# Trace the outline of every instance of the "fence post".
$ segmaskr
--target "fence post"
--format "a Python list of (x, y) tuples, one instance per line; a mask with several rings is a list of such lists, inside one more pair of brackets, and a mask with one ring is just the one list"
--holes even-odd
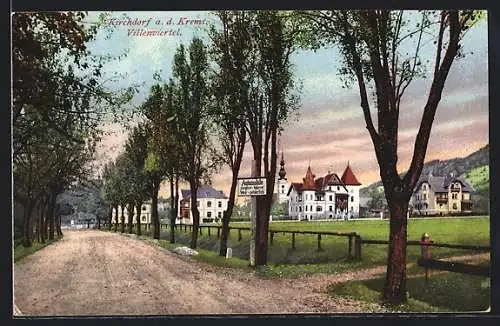
[(203, 227), (199, 226), (199, 234), (202, 235), (202, 228)]
[[(421, 238), (421, 244), (422, 242), (421, 249), (421, 257), (423, 260), (430, 259), (431, 257), (430, 249), (428, 245), (431, 241), (430, 240), (430, 235), (426, 233), (424, 233)], [(426, 282), (428, 282), (429, 272), (429, 270), (426, 266), (425, 269), (425, 276)]]
[(270, 232), (270, 245), (273, 245), (274, 236), (274, 232)]
[(317, 243), (318, 249), (316, 250), (320, 251), (322, 250), (321, 245), (321, 234), (318, 234), (317, 237)]
[(352, 256), (352, 240), (353, 236), (351, 235), (349, 235), (348, 238), (348, 258), (351, 258)]
[(241, 229), (238, 229), (238, 241), (241, 241), (242, 239)]
[(356, 235), (355, 240), (355, 256), (356, 260), (361, 260), (361, 237), (360, 235)]
[(217, 227), (217, 237), (219, 240), (220, 236), (220, 227)]
[(208, 236), (210, 237), (211, 236), (211, 232), (210, 231), (211, 227), (209, 225), (208, 227)]
[(292, 232), (292, 249), (296, 249), (295, 242), (295, 232)]

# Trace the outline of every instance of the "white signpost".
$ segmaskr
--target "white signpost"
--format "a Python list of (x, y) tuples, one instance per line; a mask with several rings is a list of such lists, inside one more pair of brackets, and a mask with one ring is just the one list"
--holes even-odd
[(256, 196), (266, 195), (267, 183), (266, 178), (258, 177), (256, 174), (256, 162), (255, 159), (252, 163), (252, 168), (251, 173), (252, 177), (248, 178), (238, 178), (238, 196), (252, 196), (251, 204), (252, 208), (251, 223), (251, 229), (250, 252), (250, 266), (255, 266), (255, 247), (256, 225), (256, 217), (257, 213), (256, 204)]
[(266, 178), (239, 178), (238, 181), (238, 196), (251, 196), (266, 195)]

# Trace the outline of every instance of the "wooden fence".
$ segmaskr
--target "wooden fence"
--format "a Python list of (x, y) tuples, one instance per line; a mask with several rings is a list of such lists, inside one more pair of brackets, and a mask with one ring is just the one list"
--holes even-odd
[(491, 277), (491, 271), (489, 266), (480, 266), (450, 261), (438, 260), (432, 258), (431, 247), (439, 247), (464, 249), (489, 252), (491, 247), (481, 246), (469, 246), (461, 245), (439, 244), (433, 242), (430, 238), (428, 234), (423, 234), (420, 242), (421, 248), (421, 257), (417, 262), (418, 266), (425, 268), (425, 278), (428, 282), (429, 274), (429, 269), (443, 270), (446, 271), (464, 274), (479, 276)]
[[(487, 252), (491, 251), (489, 246), (467, 245), (436, 243), (427, 238), (423, 238), (419, 241), (410, 240), (406, 242), (408, 246), (422, 246), (422, 257), (418, 260), (418, 265), (426, 268), (426, 276), (429, 269), (436, 269), (454, 271), (474, 275), (490, 275), (489, 268), (485, 268), (476, 266), (435, 260), (430, 258), (430, 252), (429, 247), (451, 248)], [(324, 236), (338, 236), (347, 238), (347, 256), (356, 260), (362, 260), (362, 245), (389, 245), (389, 240), (380, 240), (362, 239), (361, 235), (354, 232), (329, 232), (282, 230), (268, 230), (269, 240), (270, 247), (274, 244), (274, 236), (277, 234), (291, 234), (291, 249), (296, 250), (296, 234), (316, 235), (317, 239), (317, 251), (323, 250), (321, 242)], [(205, 231), (208, 236), (216, 235), (219, 239), (220, 237), (222, 226), (218, 225), (200, 225), (197, 230), (201, 236)], [(234, 231), (238, 231), (238, 241), (242, 241), (242, 231), (251, 231), (251, 227), (246, 227), (230, 226), (228, 232)], [(193, 232), (193, 224), (176, 224), (174, 229), (186, 232)], [(152, 230), (152, 224), (142, 223), (145, 230)], [(160, 224), (160, 229), (168, 230), (169, 224)], [(137, 224), (133, 224), (134, 229)], [(117, 225), (121, 227), (121, 223)]]

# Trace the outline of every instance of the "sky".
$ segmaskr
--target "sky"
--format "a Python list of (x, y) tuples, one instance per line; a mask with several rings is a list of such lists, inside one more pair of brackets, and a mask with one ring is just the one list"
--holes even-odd
[[(337, 48), (326, 48), (316, 52), (301, 50), (294, 53), (292, 59), (294, 75), (303, 85), (298, 116), (286, 122), (283, 132), (279, 139), (279, 150), (284, 153), (286, 176), (289, 182), (301, 182), (309, 164), (317, 177), (325, 175), (329, 170), (341, 176), (348, 162), (359, 181), (365, 186), (380, 180), (379, 170), (370, 136), (366, 128), (360, 103), (359, 92), (355, 84), (350, 88), (342, 88), (338, 73), (342, 61)], [(137, 106), (143, 101), (154, 83), (153, 74), (158, 72), (165, 81), (170, 76), (173, 54), (180, 43), (188, 44), (193, 36), (204, 37), (208, 23), (216, 18), (208, 12), (171, 12), (111, 12), (107, 20), (106, 28), (100, 31), (89, 47), (93, 53), (117, 55), (127, 51), (127, 55), (124, 59), (105, 65), (105, 71), (109, 73), (122, 73), (127, 75), (109, 87), (126, 87), (135, 82), (143, 85), (131, 104)], [(488, 143), (488, 49), (487, 24), (485, 20), (476, 24), (464, 37), (462, 44), (467, 54), (464, 58), (455, 59), (448, 77), (433, 125), (426, 156), (426, 161), (437, 159), (443, 160), (468, 155)], [(408, 169), (431, 79), (417, 79), (408, 87), (400, 107), (398, 155), (398, 169), (400, 173)], [(111, 133), (102, 140), (97, 157), (102, 161), (116, 157), (123, 149), (128, 132), (118, 124), (106, 124), (103, 128)], [(225, 168), (212, 177), (212, 185), (228, 193), (231, 176), (230, 170)], [(241, 177), (249, 176), (252, 153), (251, 146), (246, 147), (240, 173)], [(134, 36), (141, 30), (165, 31), (167, 35), (159, 36)], [(125, 15), (138, 21), (142, 26), (124, 26), (120, 24)], [(434, 50), (431, 38), (422, 51), (424, 57), (432, 55)], [(99, 13), (90, 11), (89, 21), (95, 21)], [(161, 189), (161, 195), (168, 196), (167, 187)], [(407, 43), (406, 50), (413, 51), (412, 43)], [(372, 105), (372, 116), (376, 124), (376, 115)]]

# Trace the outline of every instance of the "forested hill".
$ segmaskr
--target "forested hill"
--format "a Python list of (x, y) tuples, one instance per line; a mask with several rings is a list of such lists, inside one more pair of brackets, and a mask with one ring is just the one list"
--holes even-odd
[[(425, 163), (420, 177), (427, 176), (431, 171), (434, 176), (446, 176), (453, 172), (457, 176), (464, 176), (472, 170), (479, 167), (485, 166), (489, 166), (489, 143), (475, 152), (465, 157), (446, 160), (433, 160)], [(367, 197), (371, 191), (377, 187), (383, 184), (379, 181), (361, 189), (360, 190), (360, 196)], [(469, 180), (472, 184), (475, 188), (474, 180)], [(403, 175), (407, 172), (405, 171), (402, 175)]]

